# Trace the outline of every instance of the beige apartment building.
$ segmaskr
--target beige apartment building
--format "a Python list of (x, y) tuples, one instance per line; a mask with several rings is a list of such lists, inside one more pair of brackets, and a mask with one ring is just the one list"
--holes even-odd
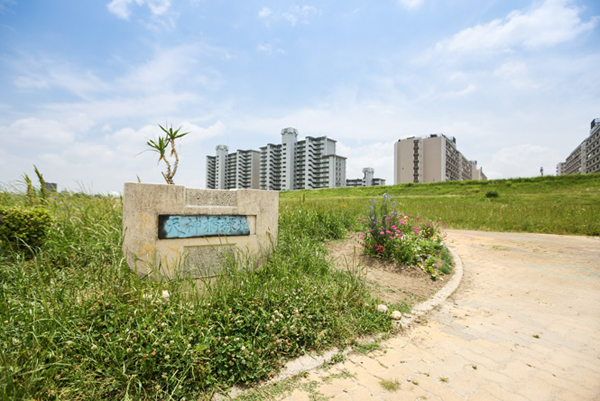
[(477, 161), (471, 161), (466, 158), (457, 150), (455, 138), (446, 136), (442, 134), (434, 134), (427, 137), (411, 137), (397, 141), (394, 150), (394, 183), (421, 183), (458, 180), (478, 180), (487, 179), (481, 168), (477, 168)]
[(595, 118), (590, 125), (590, 134), (567, 158), (565, 162), (558, 163), (556, 171), (557, 175), (581, 174), (598, 173), (600, 172), (600, 118)]

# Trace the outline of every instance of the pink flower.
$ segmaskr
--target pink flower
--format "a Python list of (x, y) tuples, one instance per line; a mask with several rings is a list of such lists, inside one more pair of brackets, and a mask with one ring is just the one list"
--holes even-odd
[(384, 235), (384, 232), (382, 231), (381, 230), (380, 235)]

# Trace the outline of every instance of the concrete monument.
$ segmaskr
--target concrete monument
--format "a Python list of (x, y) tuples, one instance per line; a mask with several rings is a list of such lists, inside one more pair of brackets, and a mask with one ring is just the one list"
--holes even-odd
[(151, 275), (156, 272), (171, 278), (181, 274), (195, 278), (210, 277), (218, 274), (226, 257), (235, 257), (237, 252), (252, 253), (259, 263), (274, 245), (277, 237), (279, 192), (243, 189), (219, 190), (194, 189), (176, 185), (125, 183), (123, 203), (123, 227), (124, 231), (123, 250), (130, 267), (142, 275)]

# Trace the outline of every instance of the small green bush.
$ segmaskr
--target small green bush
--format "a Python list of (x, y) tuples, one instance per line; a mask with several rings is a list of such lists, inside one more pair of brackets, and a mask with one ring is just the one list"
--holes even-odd
[(492, 190), (488, 191), (487, 191), (485, 195), (487, 199), (488, 198), (498, 198), (499, 196), (499, 195), (498, 191)]
[(42, 246), (53, 221), (50, 212), (44, 208), (29, 209), (25, 209), (17, 207), (7, 208), (0, 207), (0, 245), (4, 248), (15, 250), (34, 250)]

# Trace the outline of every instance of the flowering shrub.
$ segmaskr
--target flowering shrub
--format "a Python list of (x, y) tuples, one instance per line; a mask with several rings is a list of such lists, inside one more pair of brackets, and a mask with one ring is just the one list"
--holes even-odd
[(365, 254), (384, 259), (392, 260), (401, 264), (413, 265), (418, 264), (435, 279), (438, 277), (437, 271), (434, 267), (439, 264), (438, 260), (443, 248), (442, 241), (444, 237), (441, 224), (437, 222), (407, 215), (397, 211), (397, 201), (392, 202), (391, 195), (383, 194), (383, 200), (378, 201), (372, 198), (367, 208), (367, 216), (363, 218), (358, 217), (357, 222), (364, 227), (361, 238)]

